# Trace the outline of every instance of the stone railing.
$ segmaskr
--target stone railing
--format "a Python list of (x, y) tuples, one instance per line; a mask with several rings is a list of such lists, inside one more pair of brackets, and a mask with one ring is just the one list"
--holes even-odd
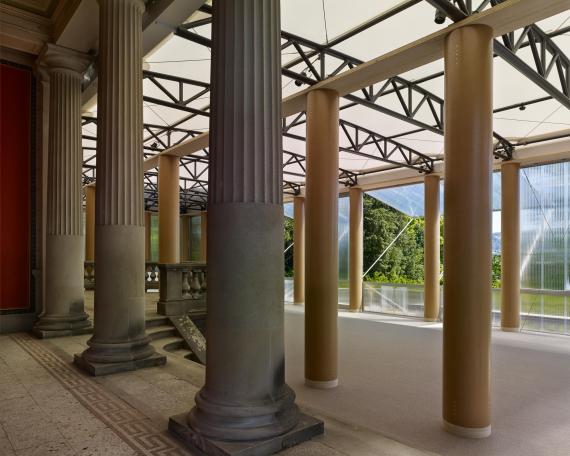
[(160, 271), (159, 264), (155, 262), (145, 262), (145, 291), (150, 290), (159, 290), (160, 280)]
[[(145, 291), (150, 290), (158, 290), (160, 282), (160, 271), (158, 263), (154, 262), (145, 262)], [(84, 261), (84, 288), (87, 290), (93, 290), (95, 287), (95, 263), (91, 261)]]
[(181, 315), (192, 311), (205, 310), (206, 302), (206, 292), (207, 288), (206, 279), (206, 263), (200, 262), (185, 262), (176, 264), (159, 264), (160, 274), (160, 295), (157, 307), (158, 314), (169, 315)]

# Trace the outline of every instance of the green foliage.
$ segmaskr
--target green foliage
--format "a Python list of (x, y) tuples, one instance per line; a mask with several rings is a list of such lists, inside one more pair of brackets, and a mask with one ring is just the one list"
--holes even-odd
[(492, 260), (492, 287), (495, 288), (500, 288), (501, 286), (501, 255), (493, 255)]
[[(294, 232), (294, 223), (293, 219), (285, 216), (284, 219), (284, 250), (293, 242), (294, 238), (293, 236)], [(293, 277), (293, 251), (296, 246), (292, 246), (285, 254), (285, 263), (284, 267), (285, 271), (285, 277)]]
[[(414, 218), (405, 231), (368, 273), (364, 280), (369, 280), (394, 283), (423, 284), (423, 257), (424, 235), (424, 218)], [(365, 194), (364, 199), (364, 264), (365, 270), (372, 264), (406, 225), (410, 221), (410, 217), (379, 201)]]

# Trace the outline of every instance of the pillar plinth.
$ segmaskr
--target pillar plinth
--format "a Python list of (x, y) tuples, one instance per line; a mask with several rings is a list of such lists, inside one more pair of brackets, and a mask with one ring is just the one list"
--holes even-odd
[(88, 342), (89, 348), (80, 355), (75, 355), (75, 363), (93, 375), (107, 374), (165, 363), (165, 357), (156, 355), (145, 332), (145, 237), (143, 195), (142, 114), (142, 16), (145, 3), (141, 0), (99, 0), (99, 28), (100, 51), (99, 60), (97, 166), (95, 246), (96, 270), (94, 334)]
[(337, 325), (338, 303), (338, 187), (339, 143), (338, 135), (339, 107), (339, 94), (330, 90), (313, 90), (307, 96), (306, 216), (305, 311), (305, 381), (308, 386), (319, 388), (329, 388), (336, 387), (338, 383), (338, 346)]
[(84, 310), (84, 288), (83, 267), (85, 248), (85, 239), (82, 233), (82, 195), (81, 170), (82, 158), (81, 135), (81, 77), (91, 60), (86, 55), (48, 43), (40, 57), (41, 65), (46, 67), (50, 82), (48, 162), (46, 259), (45, 264), (46, 271), (44, 311), (34, 326), (34, 333), (40, 337), (51, 337), (85, 333), (91, 330), (88, 316)]
[(95, 222), (95, 195), (96, 191), (94, 185), (89, 185), (84, 188), (86, 202), (85, 207), (85, 261), (94, 261), (94, 254)]
[(294, 303), (299, 305), (305, 303), (305, 198), (301, 196), (294, 196), (294, 234), (293, 257), (294, 285)]
[[(282, 161), (280, 118), (281, 97), (280, 68), (280, 5), (278, 0), (235, 0), (231, 2), (213, 2), (212, 96), (211, 139), (208, 196), (208, 292), (206, 384), (195, 397), (196, 405), (188, 415), (171, 418), (169, 428), (180, 437), (209, 454), (270, 454), (322, 431), (322, 423), (314, 422), (308, 427), (295, 404), (295, 393), (285, 384), (283, 325), (283, 250)], [(231, 441), (232, 452), (224, 447), (224, 441)]]
[(355, 312), (362, 311), (363, 280), (363, 192), (361, 188), (353, 187), (349, 189), (350, 208), (349, 211), (349, 222), (350, 226), (349, 235), (349, 286), (350, 290), (349, 307), (350, 311)]
[(492, 29), (486, 26), (474, 25), (456, 29), (445, 38), (445, 160), (444, 237), (445, 241), (444, 274), (443, 363), (443, 416), (445, 427), (449, 432), (466, 437), (481, 438), (491, 434), (490, 402), (491, 275), (492, 220), (491, 191), (492, 165)]
[(180, 263), (180, 215), (179, 194), (180, 190), (179, 185), (179, 156), (161, 155), (159, 157), (158, 179), (159, 231), (159, 263)]
[(519, 176), (520, 164), (516, 162), (504, 162), (501, 167), (501, 178), (502, 182), (501, 191), (501, 259), (502, 263), (501, 292), (501, 326), (504, 331), (514, 332), (520, 330), (520, 312), (521, 308), (520, 295), (520, 188)]
[(440, 191), (440, 179), (439, 175), (427, 174), (424, 179), (424, 192), (425, 196), (424, 201), (424, 319), (427, 321), (437, 321), (439, 316), (440, 298), (440, 211), (439, 207)]

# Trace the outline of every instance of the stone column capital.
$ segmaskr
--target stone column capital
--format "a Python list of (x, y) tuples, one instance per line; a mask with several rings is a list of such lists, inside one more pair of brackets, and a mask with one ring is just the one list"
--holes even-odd
[(145, 10), (145, 2), (142, 0), (97, 0), (100, 6), (103, 6), (115, 3), (119, 3), (127, 5), (131, 5), (136, 7), (140, 9), (140, 13), (143, 13)]
[(79, 77), (84, 73), (93, 61), (92, 57), (86, 54), (67, 48), (50, 43), (47, 43), (44, 47), (38, 58), (37, 70), (43, 78), (55, 71), (64, 71), (74, 73)]

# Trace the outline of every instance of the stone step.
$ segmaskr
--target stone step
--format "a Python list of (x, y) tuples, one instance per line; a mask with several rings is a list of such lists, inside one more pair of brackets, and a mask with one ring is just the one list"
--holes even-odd
[(158, 326), (171, 326), (171, 323), (168, 317), (160, 316), (153, 316), (151, 317), (147, 317), (145, 320), (146, 324), (146, 328), (150, 328)]
[(169, 338), (160, 339), (157, 343), (163, 349), (170, 352), (171, 351), (187, 347), (186, 343), (184, 339), (180, 337), (167, 337)]
[(192, 353), (191, 351), (185, 348), (180, 348), (173, 350), (170, 351), (168, 352), (179, 356), (186, 357)]
[(175, 327), (171, 325), (160, 325), (156, 326), (153, 326), (147, 329), (146, 333), (153, 341), (157, 340), (171, 337), (175, 337), (178, 335), (177, 331)]

